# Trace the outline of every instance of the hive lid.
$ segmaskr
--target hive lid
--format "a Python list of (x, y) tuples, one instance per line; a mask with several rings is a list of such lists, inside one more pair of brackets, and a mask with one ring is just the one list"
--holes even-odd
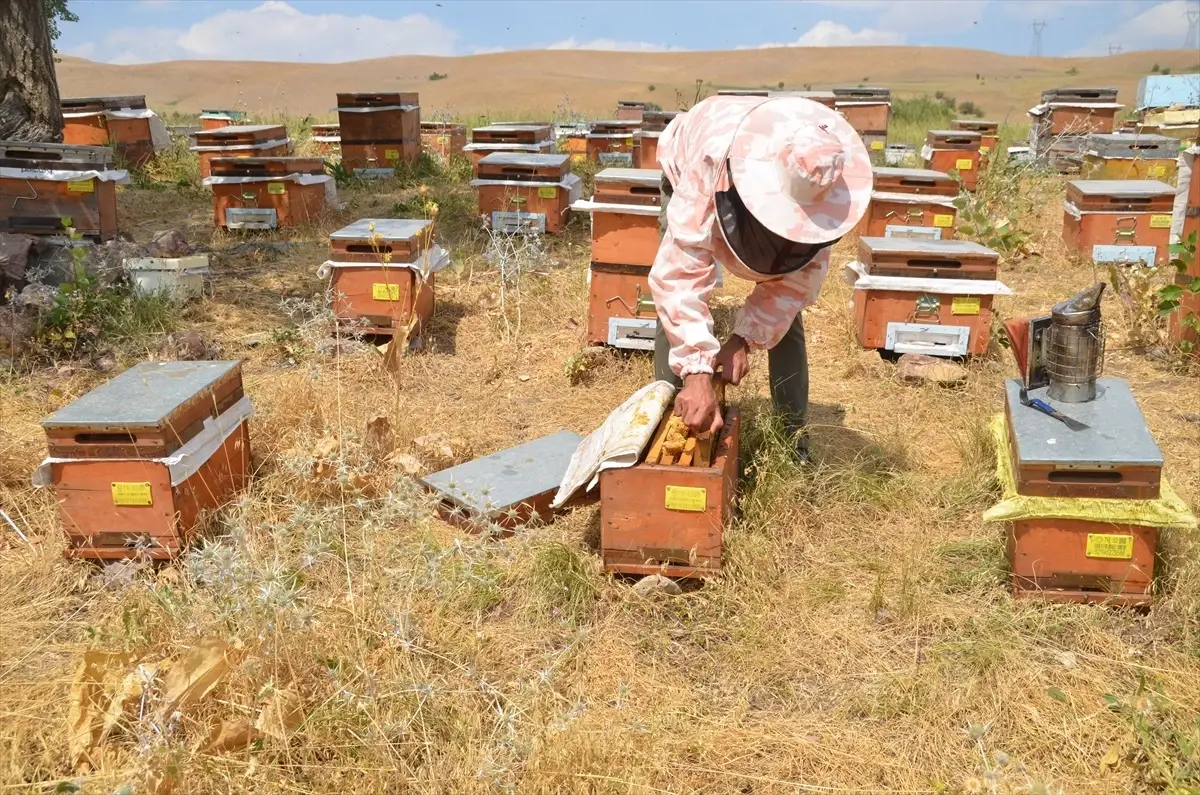
[(1030, 390), (1029, 397), (1043, 400), (1069, 417), (1088, 426), (1086, 430), (1072, 431), (1060, 421), (1020, 404), (1020, 380), (1006, 380), (1006, 397), (1017, 461), (1023, 465), (1047, 464), (1085, 466), (1129, 465), (1162, 466), (1163, 456), (1126, 381), (1114, 378), (1097, 379), (1097, 399), (1083, 403), (1062, 403), (1049, 398), (1048, 388)]
[(126, 95), (123, 96), (60, 98), (60, 104), (63, 109), (80, 109), (89, 106), (97, 106), (101, 109), (113, 110), (128, 109), (146, 109), (145, 95)]
[(980, 132), (968, 130), (928, 130), (928, 136), (945, 137), (964, 137), (973, 139), (982, 137)]
[(100, 425), (124, 428), (154, 428), (162, 426), (175, 411), (240, 366), (239, 361), (144, 362), (129, 369), (43, 420), (41, 424), (45, 429)]
[(1069, 187), (1083, 196), (1154, 196), (1175, 195), (1175, 188), (1163, 182), (1152, 180), (1076, 180), (1069, 182)]
[(594, 178), (595, 183), (612, 182), (620, 182), (657, 187), (661, 184), (662, 174), (661, 170), (655, 169), (641, 169), (612, 167), (603, 169), (597, 173)]
[[(389, 241), (408, 240), (416, 237), (424, 232), (434, 223), (430, 220), (420, 219), (362, 219), (330, 234), (330, 240), (366, 240), (378, 235), (382, 240)], [(369, 228), (374, 223), (374, 232)]]
[(864, 249), (874, 254), (893, 254), (951, 258), (970, 257), (980, 257), (998, 260), (999, 254), (992, 249), (972, 241), (959, 239), (943, 240), (873, 237), (862, 237), (859, 242)]
[(102, 165), (112, 165), (114, 154), (110, 147), (70, 145), (35, 142), (0, 141), (0, 160), (7, 167), (43, 169), (59, 167), (67, 169), (80, 170), (76, 168), (79, 164)]
[(286, 127), (282, 125), (228, 125), (204, 131), (199, 135), (204, 136), (209, 136), (220, 137), (228, 135), (244, 135), (271, 132), (277, 132), (282, 135), (286, 136)]
[(493, 152), (480, 160), (480, 165), (543, 167), (551, 167), (560, 168), (569, 162), (569, 155), (563, 154), (542, 154), (519, 152)]
[(551, 126), (549, 123), (496, 123), (474, 128), (472, 132), (495, 132), (518, 131), (535, 131), (547, 129)]
[(617, 105), (620, 107), (639, 107), (644, 108), (647, 103), (646, 101), (628, 100), (618, 100)]
[[(929, 169), (893, 167), (875, 167), (873, 171), (876, 178), (889, 178), (908, 179), (931, 180), (937, 182), (954, 181), (947, 173)], [(911, 146), (900, 144), (891, 144), (888, 148), (898, 148), (912, 150)]]

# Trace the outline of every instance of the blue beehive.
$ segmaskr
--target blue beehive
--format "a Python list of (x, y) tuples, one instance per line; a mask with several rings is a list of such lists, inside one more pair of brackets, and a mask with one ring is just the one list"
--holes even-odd
[(1137, 95), (1137, 105), (1138, 109), (1151, 108), (1163, 108), (1179, 105), (1186, 107), (1200, 107), (1200, 74), (1187, 74), (1185, 75), (1152, 75), (1142, 78), (1139, 83)]

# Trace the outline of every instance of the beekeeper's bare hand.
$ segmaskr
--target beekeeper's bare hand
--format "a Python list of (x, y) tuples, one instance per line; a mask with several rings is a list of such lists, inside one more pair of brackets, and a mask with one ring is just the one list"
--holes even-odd
[(720, 349), (714, 360), (714, 368), (723, 380), (732, 385), (737, 386), (749, 371), (749, 346), (741, 336), (733, 335)]
[(684, 386), (675, 399), (674, 413), (679, 416), (694, 434), (714, 433), (724, 426), (713, 384), (713, 375), (705, 373), (697, 373), (686, 376)]

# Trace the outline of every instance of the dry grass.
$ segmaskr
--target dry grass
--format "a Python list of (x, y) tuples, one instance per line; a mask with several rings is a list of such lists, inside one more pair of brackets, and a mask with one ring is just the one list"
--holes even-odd
[[(426, 352), (403, 359), (395, 379), (381, 372), (375, 352), (346, 343), (342, 356), (329, 356), (315, 272), (328, 232), (357, 217), (387, 214), (412, 192), (383, 184), (346, 190), (347, 209), (280, 238), (296, 244), (281, 254), (218, 259), (216, 294), (188, 312), (188, 322), (246, 363), (256, 475), (252, 489), (214, 523), (212, 540), (174, 567), (105, 571), (60, 559), (62, 542), (52, 495), (24, 486), (43, 449), (37, 420), (102, 381), (104, 375), (38, 370), (0, 383), (0, 504), (35, 542), (30, 549), (0, 525), (0, 790), (45, 793), (74, 778), (66, 754), (66, 701), (72, 674), (85, 649), (126, 650), (157, 660), (211, 635), (237, 644), (235, 670), (198, 709), (159, 726), (148, 717), (116, 735), (106, 767), (81, 782), (85, 793), (109, 793), (153, 770), (170, 770), (178, 793), (765, 793), (1157, 792), (1150, 762), (1182, 756), (1174, 732), (1195, 734), (1200, 704), (1200, 543), (1181, 533), (1166, 534), (1162, 600), (1150, 615), (1012, 601), (1006, 590), (1002, 532), (978, 519), (994, 496), (986, 419), (1001, 408), (1001, 381), (1012, 368), (1001, 352), (972, 365), (971, 382), (960, 390), (902, 386), (878, 357), (855, 350), (850, 330), (847, 287), (835, 272), (808, 318), (817, 466), (801, 472), (789, 463), (769, 415), (764, 359), (733, 397), (749, 416), (742, 518), (728, 534), (727, 576), (672, 600), (649, 600), (599, 571), (596, 507), (586, 507), (500, 542), (462, 534), (439, 521), (394, 463), (365, 442), (366, 421), (381, 412), (390, 418), (396, 451), (411, 452), (413, 438), (441, 429), (483, 454), (566, 427), (584, 433), (652, 375), (647, 358), (610, 354), (574, 386), (562, 365), (577, 348), (585, 311), (586, 226), (579, 220), (522, 282), (521, 330), (506, 334), (495, 271), (481, 258), (482, 237), (471, 236), (461, 187), (435, 187), (458, 264), (437, 285), (438, 305)], [(1195, 378), (1122, 348), (1124, 316), (1114, 310), (1109, 373), (1130, 379), (1166, 455), (1168, 475), (1192, 506), (1200, 499), (1200, 395)], [(1004, 279), (1019, 295), (999, 302), (1002, 316), (1043, 308), (1094, 277), (1060, 250), (1061, 180), (1026, 185), (1038, 211), (1021, 219), (1041, 256), (1005, 263)], [(195, 189), (123, 192), (120, 217), (137, 239), (172, 225), (221, 252), (240, 241), (211, 232), (208, 197)], [(300, 694), (306, 719), (288, 743), (268, 738), (252, 750), (210, 755), (197, 750), (219, 720), (254, 714), (267, 695), (282, 688)], [(730, 310), (748, 286), (731, 282), (719, 300)], [(266, 344), (245, 349), (241, 337), (275, 331)], [(854, 252), (849, 240), (834, 253), (839, 265)]]

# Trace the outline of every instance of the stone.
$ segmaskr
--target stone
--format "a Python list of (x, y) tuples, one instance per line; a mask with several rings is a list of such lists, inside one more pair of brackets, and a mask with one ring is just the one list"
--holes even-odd
[(86, 262), (86, 267), (90, 275), (105, 284), (113, 284), (125, 277), (124, 260), (144, 257), (148, 256), (146, 247), (133, 242), (113, 239), (92, 247)]
[(369, 419), (366, 424), (364, 439), (364, 446), (369, 454), (376, 459), (385, 457), (394, 449), (394, 437), (390, 420), (386, 415), (380, 414)]
[(633, 591), (643, 597), (649, 597), (655, 594), (659, 594), (671, 596), (678, 596), (682, 594), (682, 590), (678, 583), (671, 579), (662, 575), (656, 574), (644, 577), (633, 586)]
[(194, 330), (186, 330), (168, 334), (161, 348), (161, 353), (164, 358), (179, 361), (201, 361), (218, 359), (220, 354), (218, 348), (207, 341), (201, 334)]
[(0, 233), (0, 304), (8, 300), (4, 297), (11, 291), (18, 292), (26, 285), (26, 274), (36, 240), (33, 235)]
[(920, 354), (903, 354), (898, 360), (897, 373), (900, 380), (909, 383), (933, 383), (945, 386), (956, 386), (966, 383), (969, 374), (965, 367), (947, 359)]
[(192, 253), (192, 249), (182, 232), (176, 229), (156, 232), (146, 246), (147, 254), (152, 257), (169, 258), (185, 257)]
[(19, 307), (28, 307), (43, 310), (47, 310), (53, 307), (55, 298), (58, 292), (57, 288), (49, 285), (34, 283), (30, 283), (25, 286), (13, 300), (13, 305)]
[(401, 453), (394, 453), (387, 458), (389, 462), (396, 466), (406, 474), (410, 476), (418, 476), (425, 472), (425, 466), (419, 459), (409, 454)]

